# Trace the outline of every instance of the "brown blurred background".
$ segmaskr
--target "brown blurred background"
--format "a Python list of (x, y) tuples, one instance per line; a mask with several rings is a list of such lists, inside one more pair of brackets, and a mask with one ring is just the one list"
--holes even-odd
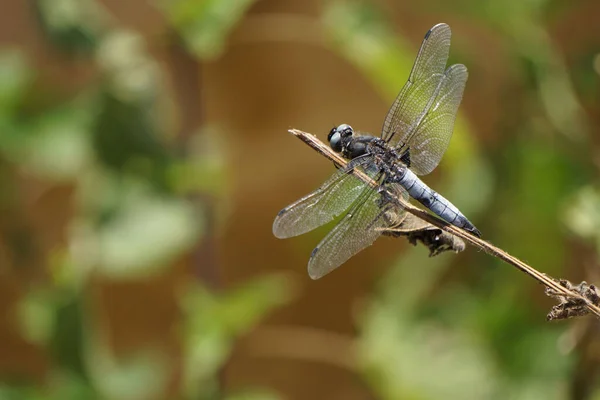
[(425, 247), (412, 247), (403, 239), (382, 238), (322, 280), (312, 281), (305, 272), (310, 252), (331, 226), (283, 242), (271, 234), (272, 221), (281, 208), (318, 187), (333, 171), (333, 165), (286, 132), (291, 127), (314, 133), (323, 141), (332, 126), (347, 122), (357, 130), (378, 134), (387, 109), (405, 82), (424, 33), (437, 22), (448, 22), (453, 32), (450, 62), (467, 64), (470, 74), (451, 144), (439, 167), (423, 180), (457, 205), (491, 242), (554, 277), (599, 283), (600, 207), (598, 128), (600, 113), (600, 3), (596, 1), (461, 1), (137, 0), (3, 0), (0, 18), (0, 323), (0, 399), (488, 399), (592, 399), (598, 397), (599, 325), (591, 317), (554, 323), (544, 321), (553, 302), (536, 282), (475, 249), (429, 258)]

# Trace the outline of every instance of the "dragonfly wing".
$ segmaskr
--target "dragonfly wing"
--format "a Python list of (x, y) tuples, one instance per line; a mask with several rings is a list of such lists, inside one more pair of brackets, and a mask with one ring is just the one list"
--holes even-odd
[(412, 134), (406, 138), (405, 146), (410, 149), (410, 168), (418, 175), (426, 175), (436, 168), (449, 145), (452, 135), (457, 112), (462, 99), (468, 75), (467, 68), (461, 64), (454, 64), (447, 69), (441, 82), (440, 88), (431, 106), (417, 127), (411, 130)]
[[(405, 211), (395, 203), (382, 204), (380, 193), (370, 187), (366, 187), (347, 213), (312, 252), (308, 266), (309, 276), (313, 279), (318, 279), (332, 271), (356, 254), (373, 243), (382, 233), (382, 229), (393, 225), (403, 218)], [(396, 184), (388, 184), (394, 188), (390, 192), (395, 195), (400, 194), (406, 199), (408, 195), (402, 187)]]
[(426, 33), (408, 80), (393, 103), (384, 121), (382, 132), (382, 137), (392, 148), (405, 143), (407, 138), (411, 135), (410, 128), (418, 125), (426, 114), (434, 99), (443, 77), (449, 53), (451, 34), (450, 26), (444, 24), (437, 24)]
[(303, 234), (329, 222), (346, 211), (366, 187), (365, 183), (351, 174), (350, 171), (355, 168), (363, 170), (365, 166), (372, 162), (372, 156), (363, 156), (350, 161), (345, 168), (340, 169), (329, 178), (321, 187), (281, 210), (276, 217), (273, 224), (273, 234), (279, 238), (287, 238)]

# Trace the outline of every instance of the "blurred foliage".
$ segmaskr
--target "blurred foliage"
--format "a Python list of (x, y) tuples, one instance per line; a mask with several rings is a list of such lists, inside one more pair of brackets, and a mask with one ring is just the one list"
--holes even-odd
[(93, 0), (32, 0), (40, 20), (40, 24), (47, 38), (67, 53), (87, 55), (94, 51), (105, 28), (108, 16), (101, 6)]
[(206, 0), (202, 1), (192, 0), (160, 0), (173, 28), (191, 52), (201, 59), (213, 59), (221, 55), (224, 50), (227, 36), (244, 15), (247, 10), (256, 0)]
[[(207, 291), (188, 291), (183, 300), (183, 307), (190, 316), (184, 328), (186, 361), (183, 386), (190, 399), (210, 399), (221, 398), (218, 385), (214, 378), (230, 353), (236, 335), (246, 331), (274, 306), (281, 305), (291, 299), (292, 292), (288, 292), (288, 283), (284, 278), (277, 276), (268, 276), (253, 282), (227, 295), (216, 297)], [(249, 399), (268, 399), (273, 398), (270, 393), (257, 392), (248, 394), (236, 394), (232, 398), (243, 398), (247, 395)]]
[[(73, 288), (55, 287), (31, 292), (20, 304), (17, 315), (24, 336), (33, 342), (50, 348), (54, 354), (55, 368), (49, 383), (52, 392), (28, 386), (0, 387), (1, 398), (37, 399), (93, 398), (128, 399), (146, 399), (156, 397), (156, 393), (165, 393), (171, 360), (156, 349), (146, 349), (125, 358), (114, 356), (101, 327), (90, 316), (90, 299), (82, 293), (74, 292)], [(266, 312), (289, 301), (292, 292), (287, 291), (288, 282), (284, 277), (272, 275), (259, 278), (227, 293), (216, 295), (197, 283), (189, 284), (181, 293), (182, 297), (180, 303), (183, 323), (178, 329), (183, 345), (182, 352), (185, 356), (181, 398), (192, 399), (215, 399), (219, 398), (265, 400), (277, 398), (267, 390), (251, 390), (226, 396), (218, 383), (219, 369), (227, 359), (237, 336), (249, 330)]]
[[(29, 281), (9, 318), (23, 339), (43, 350), (51, 361), (42, 386), (25, 376), (8, 376), (0, 386), (0, 399), (149, 399), (174, 389), (182, 399), (271, 400), (279, 397), (266, 387), (231, 392), (223, 387), (222, 373), (238, 337), (248, 333), (268, 312), (287, 303), (294, 294), (288, 280), (278, 275), (261, 276), (223, 292), (190, 278), (199, 271), (186, 271), (187, 283), (177, 287), (178, 324), (172, 332), (180, 348), (180, 360), (169, 357), (164, 349), (145, 342), (124, 355), (113, 348), (109, 326), (95, 291), (99, 282), (145, 285), (174, 271), (182, 259), (204, 260), (197, 252), (200, 243), (219, 234), (227, 219), (232, 179), (226, 144), (219, 126), (199, 126), (183, 140), (173, 123), (176, 104), (165, 85), (165, 70), (148, 49), (156, 45), (136, 31), (122, 27), (100, 3), (92, 0), (32, 0), (40, 27), (53, 48), (68, 58), (76, 56), (92, 65), (96, 75), (78, 92), (65, 96), (60, 87), (39, 87), (38, 72), (20, 50), (6, 49), (0, 53), (0, 172), (2, 216), (0, 234), (10, 265), (3, 273), (23, 277), (32, 262), (40, 271), (41, 278)], [(511, 67), (500, 96), (507, 97), (492, 138), (480, 138), (461, 111), (435, 187), (454, 202), (481, 227), (486, 238), (556, 278), (582, 273), (575, 256), (597, 261), (600, 248), (600, 191), (589, 110), (599, 106), (600, 50), (588, 45), (572, 55), (569, 67), (550, 34), (549, 24), (572, 5), (544, 0), (499, 2), (430, 0), (413, 6), (413, 13), (443, 12), (496, 35)], [(473, 252), (428, 258), (423, 248), (406, 249), (376, 283), (375, 290), (357, 316), (358, 371), (378, 399), (474, 398), (567, 399), (581, 365), (598, 346), (584, 346), (576, 339), (586, 336), (543, 321), (550, 301), (543, 300), (540, 288), (498, 261)], [(324, 48), (347, 61), (390, 103), (409, 74), (417, 48), (392, 27), (389, 12), (375, 1), (325, 1), (317, 17), (325, 35)], [(227, 40), (254, 2), (250, 0), (156, 0), (168, 25), (159, 45), (181, 42), (196, 60), (213, 60), (225, 53)], [(28, 184), (39, 191), (38, 198), (56, 188), (69, 188), (67, 225), (49, 234), (55, 240), (49, 250), (41, 245), (43, 233), (26, 221), (24, 204), (35, 202), (22, 193)], [(451, 48), (451, 60), (479, 56), (478, 50), (465, 51), (468, 41), (457, 42)], [(598, 398), (597, 376), (585, 376), (591, 393)], [(582, 256), (569, 240), (590, 244)], [(593, 272), (585, 278), (598, 284)], [(198, 269), (216, 267), (199, 262)], [(596, 331), (597, 324), (581, 328)], [(181, 377), (174, 385), (173, 371)]]
[(537, 0), (527, 1), (511, 0), (507, 2), (478, 2), (468, 0), (459, 2), (460, 6), (452, 11), (470, 16), (490, 25), (504, 35), (506, 43), (512, 49), (516, 64), (520, 63), (522, 73), (527, 74), (525, 78), (531, 79), (529, 95), (537, 96), (545, 114), (545, 119), (558, 131), (572, 140), (583, 141), (589, 139), (586, 135), (588, 128), (583, 110), (563, 61), (544, 24), (546, 19), (555, 10), (555, 6), (550, 0)]
[[(137, 32), (120, 28), (101, 5), (93, 1), (33, 1), (46, 37), (63, 53), (88, 58), (98, 71), (98, 78), (76, 94), (61, 101), (39, 101), (36, 72), (20, 52), (6, 50), (0, 54), (0, 171), (4, 188), (16, 187), (16, 179), (34, 179), (44, 182), (46, 191), (58, 184), (72, 188), (73, 209), (66, 226), (66, 242), (44, 255), (48, 274), (45, 281), (31, 286), (17, 304), (11, 319), (24, 339), (48, 351), (52, 365), (42, 387), (17, 376), (0, 385), (0, 399), (142, 399), (159, 398), (168, 391), (175, 361), (157, 346), (141, 346), (128, 355), (116, 354), (109, 340), (110, 323), (98, 315), (98, 299), (89, 290), (100, 280), (106, 282), (128, 281), (141, 283), (166, 273), (166, 268), (193, 251), (208, 233), (204, 202), (197, 199), (224, 199), (228, 194), (228, 173), (219, 130), (200, 128), (189, 136), (189, 149), (182, 155), (170, 119), (161, 69), (147, 51), (145, 40)], [(236, 337), (248, 330), (273, 308), (289, 300), (288, 281), (278, 276), (264, 276), (229, 291), (218, 294), (193, 280), (179, 289), (181, 324), (177, 330), (183, 354), (181, 387), (176, 391), (182, 399), (275, 399), (272, 391), (255, 389), (227, 394), (221, 385), (219, 374), (230, 353)], [(229, 16), (234, 9), (240, 18), (244, 4), (213, 2), (206, 16), (194, 15), (211, 23), (216, 15)], [(203, 42), (222, 42), (233, 20), (218, 20)], [(3, 189), (2, 203), (5, 214), (17, 208), (23, 194)], [(186, 19), (180, 6), (174, 19), (184, 24)], [(35, 243), (36, 231), (27, 232)], [(53, 87), (43, 95), (52, 96)], [(197, 20), (195, 27), (207, 25)]]
[(573, 233), (591, 243), (595, 247), (596, 252), (600, 253), (600, 189), (596, 186), (584, 186), (572, 196), (572, 200), (566, 209), (564, 221)]

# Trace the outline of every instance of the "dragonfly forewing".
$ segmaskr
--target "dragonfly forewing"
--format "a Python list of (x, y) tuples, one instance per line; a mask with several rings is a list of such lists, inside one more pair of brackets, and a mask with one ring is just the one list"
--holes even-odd
[(358, 158), (349, 162), (347, 166), (337, 171), (321, 186), (316, 190), (281, 210), (275, 219), (273, 225), (273, 233), (278, 238), (287, 238), (303, 234), (319, 227), (331, 221), (348, 209), (364, 190), (366, 184), (350, 172), (355, 168), (362, 170), (364, 166), (372, 163), (372, 156)]
[(449, 26), (445, 24), (436, 24), (425, 36), (408, 80), (393, 103), (385, 119), (382, 130), (382, 138), (392, 147), (406, 143), (407, 136), (411, 134), (410, 129), (416, 126), (426, 113), (434, 98), (444, 74), (449, 53), (451, 36), (451, 31)]
[(468, 77), (467, 68), (461, 64), (454, 64), (447, 69), (441, 82), (440, 89), (424, 117), (414, 129), (409, 130), (413, 133), (406, 139), (406, 146), (410, 148), (411, 169), (418, 175), (426, 175), (437, 167), (450, 142), (458, 109), (461, 102)]

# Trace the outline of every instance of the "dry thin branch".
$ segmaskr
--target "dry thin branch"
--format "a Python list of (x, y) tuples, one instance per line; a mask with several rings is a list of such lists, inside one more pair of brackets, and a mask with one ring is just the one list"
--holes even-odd
[[(575, 316), (591, 313), (600, 318), (600, 299), (594, 285), (584, 285), (586, 290), (577, 290), (583, 285), (574, 285), (565, 280), (557, 280), (537, 270), (499, 248), (467, 232), (444, 221), (421, 209), (414, 206), (400, 198), (393, 198), (396, 202), (410, 213), (420, 218), (442, 230), (458, 237), (489, 254), (498, 258), (520, 270), (546, 287), (546, 294), (559, 299), (561, 303), (553, 308), (547, 317), (548, 320), (569, 318)], [(290, 132), (312, 148), (341, 167), (345, 166), (348, 162), (342, 157), (333, 151), (313, 135), (296, 129), (289, 129)], [(352, 173), (371, 187), (375, 188), (379, 185), (366, 174), (356, 170)]]

